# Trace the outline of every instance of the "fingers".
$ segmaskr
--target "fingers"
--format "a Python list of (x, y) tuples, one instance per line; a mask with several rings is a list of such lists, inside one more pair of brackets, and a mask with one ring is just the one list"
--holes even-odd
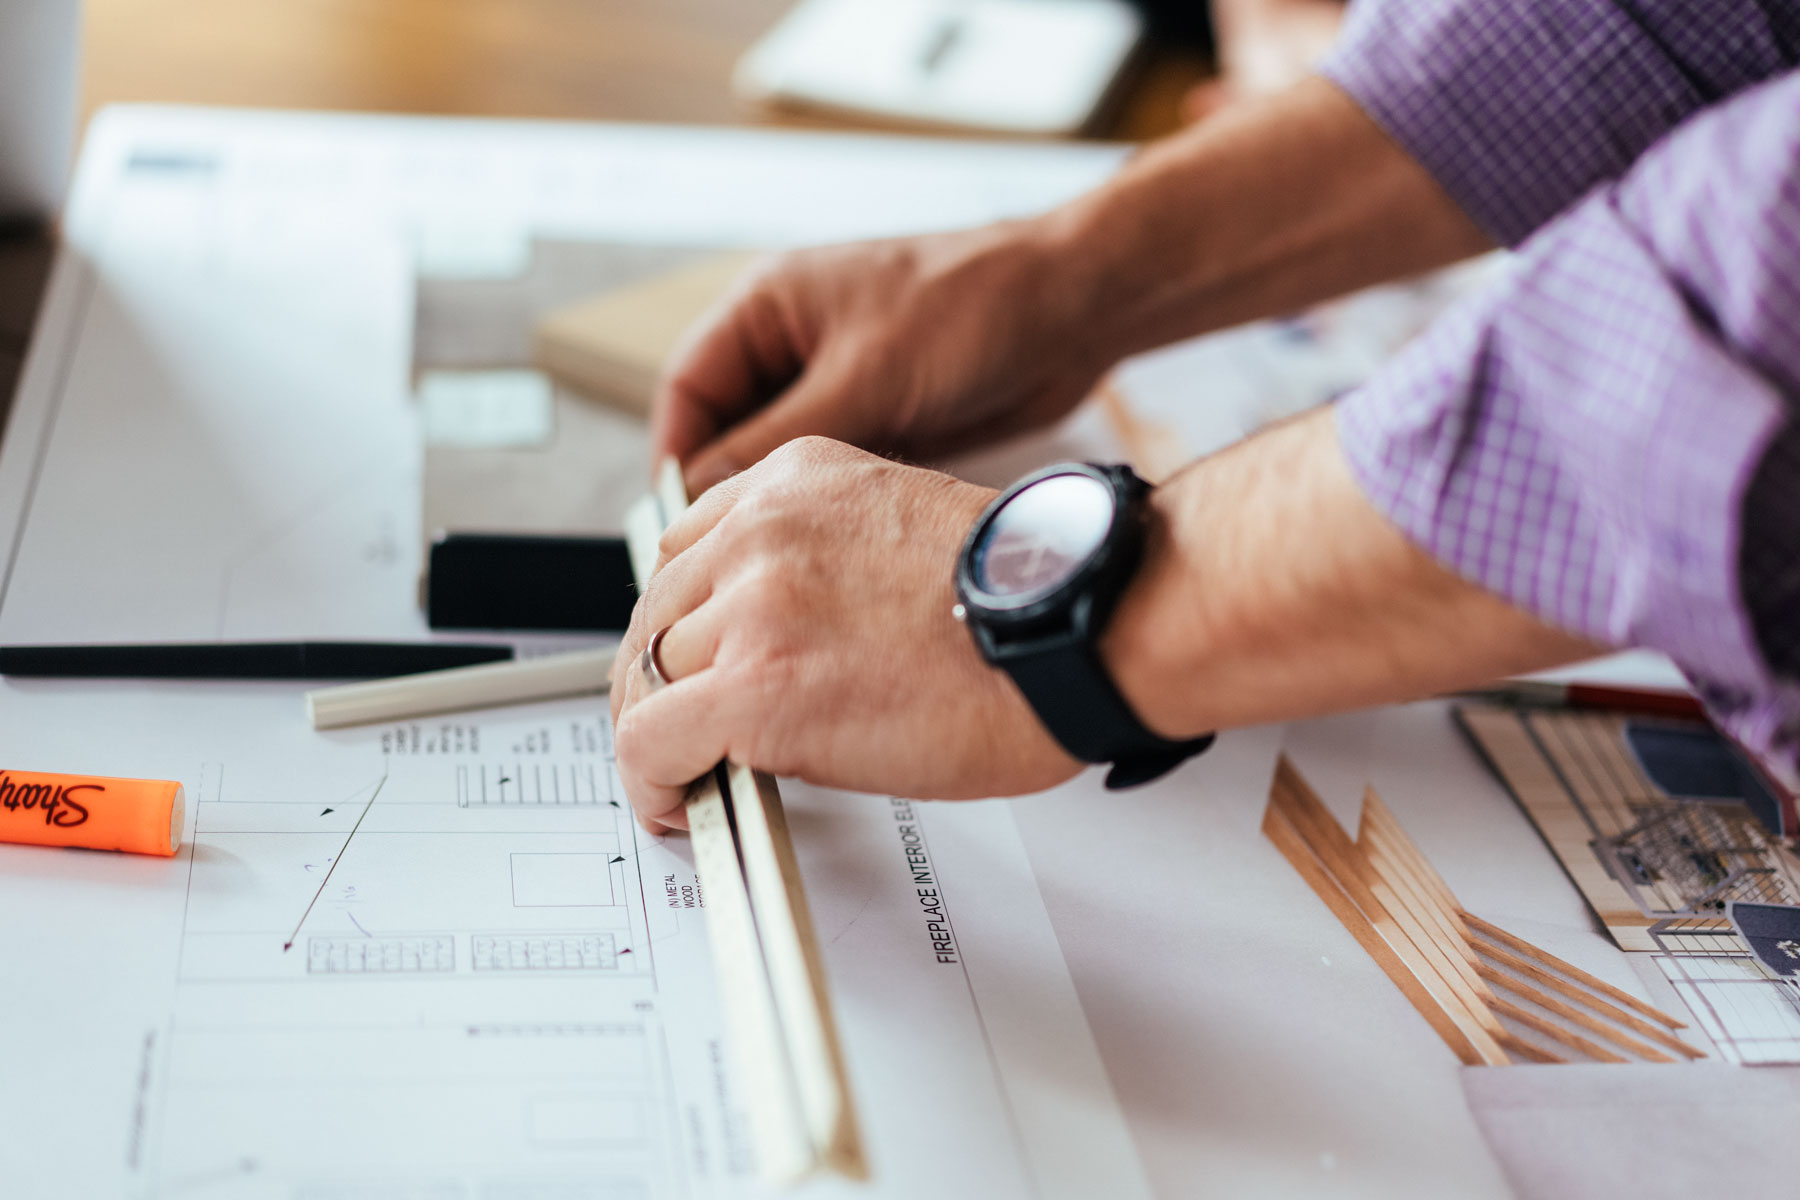
[(670, 628), (659, 644), (659, 661), (669, 684), (648, 694), (638, 685), (619, 718), (616, 733), (617, 765), (630, 802), (646, 829), (687, 828), (683, 805), (690, 784), (727, 757), (733, 702), (724, 672), (710, 667), (718, 646), (719, 624), (715, 605), (699, 611)]
[[(645, 647), (655, 634), (678, 623), (683, 617), (701, 607), (711, 596), (714, 585), (712, 555), (704, 553), (683, 555), (678, 561), (660, 561), (643, 596), (633, 610), (630, 623), (619, 645), (614, 663), (610, 699), (615, 726), (623, 710), (642, 696), (642, 688), (638, 662)], [(666, 648), (659, 648), (659, 660), (667, 653)]]
[(793, 386), (767, 407), (755, 412), (721, 434), (685, 466), (684, 473), (691, 494), (700, 495), (731, 476), (758, 463), (777, 448), (801, 436), (820, 435), (856, 444), (864, 440), (858, 412), (844, 401), (851, 388), (846, 373), (827, 357), (813, 360)]
[[(740, 474), (722, 481), (702, 492), (686, 511), (665, 529), (658, 542), (657, 576), (664, 568), (673, 564), (705, 537), (739, 501), (752, 483), (751, 475)], [(681, 569), (695, 569), (691, 561)]]
[(778, 393), (798, 374), (804, 361), (794, 329), (778, 294), (783, 285), (777, 268), (766, 267), (749, 273), (737, 289), (697, 323), (660, 383), (652, 412), (652, 449), (655, 460), (671, 455), (684, 462), (725, 428)]
[(666, 627), (656, 650), (655, 662), (667, 685), (694, 677), (711, 666), (717, 654), (720, 630), (710, 606), (703, 606), (700, 610)]

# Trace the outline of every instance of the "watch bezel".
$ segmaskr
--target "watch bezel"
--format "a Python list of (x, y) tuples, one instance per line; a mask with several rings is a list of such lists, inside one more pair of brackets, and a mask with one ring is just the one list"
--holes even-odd
[[(1109, 579), (1134, 567), (1141, 550), (1141, 528), (1130, 484), (1135, 478), (1123, 469), (1073, 461), (1043, 468), (1016, 481), (982, 513), (966, 538), (957, 562), (955, 589), (985, 650), (1002, 651), (1001, 639), (1033, 642), (1081, 633), (1108, 614), (1095, 611), (1094, 599), (1116, 590), (1103, 586)], [(1051, 591), (1035, 596), (1002, 596), (988, 592), (975, 581), (976, 554), (998, 515), (1021, 493), (1042, 480), (1067, 475), (1083, 475), (1104, 485), (1114, 504), (1105, 534), (1098, 546)]]

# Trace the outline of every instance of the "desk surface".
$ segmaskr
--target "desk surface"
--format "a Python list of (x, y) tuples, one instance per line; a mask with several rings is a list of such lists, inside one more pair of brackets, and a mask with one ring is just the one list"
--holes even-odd
[[(317, 0), (283, 5), (247, 5), (230, 0), (87, 0), (82, 111), (90, 114), (111, 103), (150, 102), (580, 119), (844, 127), (843, 123), (758, 111), (731, 96), (728, 75), (737, 57), (791, 5), (791, 0), (463, 0)], [(1147, 55), (1100, 133), (1129, 141), (1157, 137), (1179, 127), (1179, 98), (1210, 69), (1201, 54), (1160, 47)], [(4, 419), (47, 270), (48, 249), (43, 237), (0, 236), (0, 423)]]
[[(87, 0), (85, 110), (117, 102), (162, 102), (383, 111), (411, 113), (706, 123), (801, 123), (750, 108), (731, 96), (728, 77), (735, 60), (792, 5), (792, 0), (419, 0), (318, 0), (276, 5), (249, 5), (229, 0)], [(1101, 134), (1138, 141), (1177, 129), (1180, 95), (1209, 71), (1204, 58), (1193, 51), (1158, 48), (1149, 53)]]

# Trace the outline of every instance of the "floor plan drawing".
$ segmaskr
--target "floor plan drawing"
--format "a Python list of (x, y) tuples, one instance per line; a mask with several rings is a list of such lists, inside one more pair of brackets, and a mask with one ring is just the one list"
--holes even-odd
[(490, 738), (512, 734), (523, 754), (503, 764), (477, 751), (479, 737), (439, 736), (424, 755), (394, 754), (416, 743), (387, 730), (388, 753), (368, 752), (375, 779), (333, 804), (319, 804), (287, 787), (267, 791), (253, 771), (208, 764), (199, 789), (153, 1184), (155, 1195), (204, 1195), (221, 1177), (309, 1196), (357, 1195), (373, 1185), (423, 1186), (454, 1196), (471, 1181), (520, 1194), (683, 1196), (675, 1159), (682, 1143), (648, 926), (639, 835), (627, 809), (611, 801), (609, 743), (603, 712), (564, 728), (484, 726)]
[[(606, 698), (588, 697), (429, 722), (316, 733), (305, 723), (299, 683), (0, 683), (0, 763), (183, 782), (190, 800), (181, 853), (167, 861), (0, 846), (0, 906), (28, 914), (2, 942), (23, 996), (58, 998), (0, 1032), (5, 1077), (44, 1105), (81, 1116), (0, 1149), (8, 1193), (307, 1200), (416, 1196), (447, 1200), (706, 1200), (752, 1194), (753, 1168), (705, 932), (706, 903), (684, 838), (651, 839), (633, 821), (613, 768)], [(411, 276), (439, 242), (469, 252), (471, 223), (506, 235), (690, 245), (763, 245), (893, 231), (918, 222), (916, 201), (832, 204), (836, 225), (773, 201), (722, 229), (714, 184), (690, 179), (696, 156), (543, 127), (537, 143), (509, 129), (456, 148), (379, 122), (287, 137), (169, 114), (166, 122), (98, 121), (65, 227), (68, 246), (46, 302), (34, 362), (17, 402), (0, 464), (0, 639), (18, 643), (316, 637), (418, 639), (420, 426), (409, 380)], [(872, 1185), (807, 1184), (805, 1195), (1044, 1197), (1147, 1194), (1141, 1167), (1006, 802), (930, 806), (796, 788), (785, 796), (868, 1141)], [(790, 165), (727, 137), (721, 179), (851, 176), (877, 200), (900, 183), (958, 199), (935, 219), (950, 224), (1032, 210), (1105, 174), (1117, 153), (1018, 150), (1018, 171), (992, 172), (994, 153), (834, 141)], [(685, 216), (659, 206), (652, 229), (634, 223), (649, 170), (694, 202)], [(541, 182), (518, 188), (491, 151)]]

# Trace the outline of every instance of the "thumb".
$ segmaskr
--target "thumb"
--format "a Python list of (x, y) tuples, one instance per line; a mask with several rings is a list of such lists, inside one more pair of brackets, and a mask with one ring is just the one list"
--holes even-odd
[(840, 373), (816, 363), (773, 403), (734, 426), (693, 457), (683, 472), (692, 497), (726, 478), (753, 465), (780, 446), (801, 436), (818, 435), (858, 444), (866, 433), (860, 418), (843, 399), (847, 391)]

